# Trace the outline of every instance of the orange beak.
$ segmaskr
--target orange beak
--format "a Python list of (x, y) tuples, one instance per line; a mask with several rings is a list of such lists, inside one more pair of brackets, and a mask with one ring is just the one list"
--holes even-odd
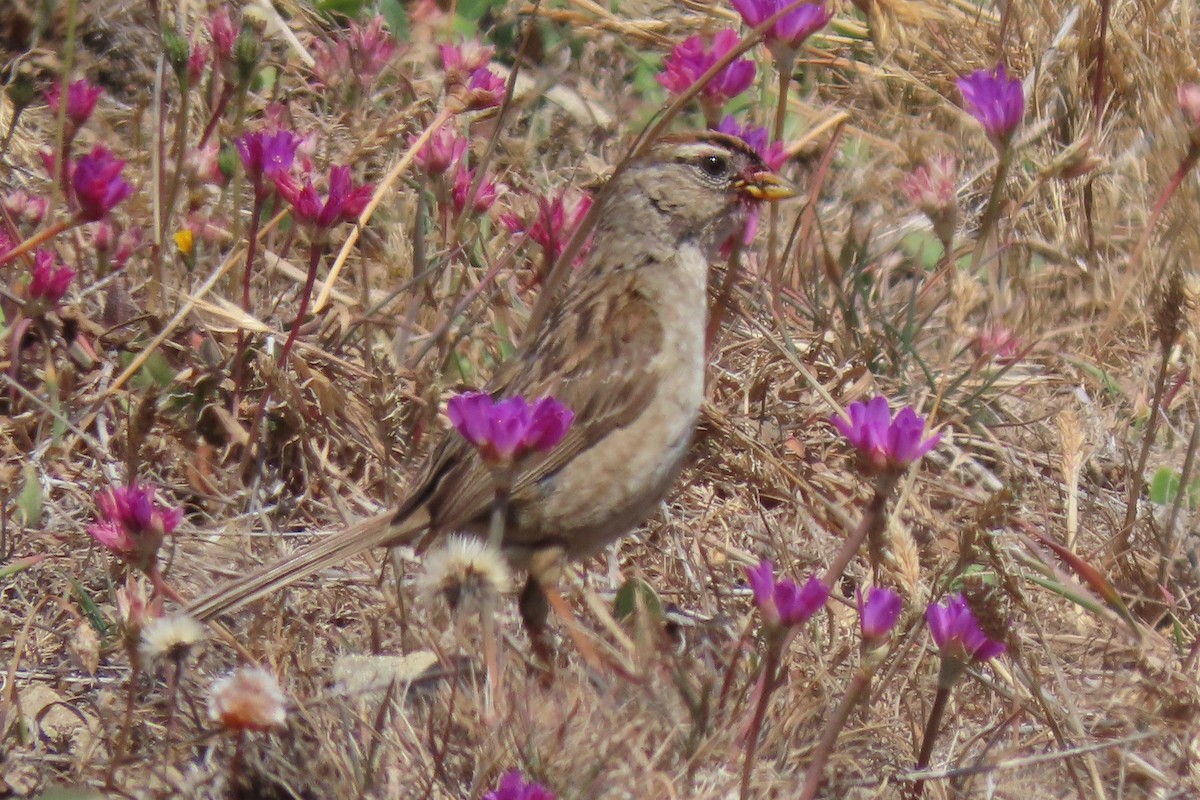
[(759, 201), (776, 201), (796, 196), (798, 192), (797, 188), (789, 181), (772, 172), (765, 171), (748, 174), (735, 183), (735, 190), (747, 198)]

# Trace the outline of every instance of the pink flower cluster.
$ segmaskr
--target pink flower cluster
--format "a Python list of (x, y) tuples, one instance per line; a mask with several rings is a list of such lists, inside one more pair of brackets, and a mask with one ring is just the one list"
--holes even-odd
[(182, 509), (166, 507), (155, 500), (156, 487), (135, 482), (127, 486), (109, 487), (95, 497), (100, 511), (97, 522), (88, 527), (88, 534), (101, 545), (129, 563), (145, 571), (150, 571), (155, 562), (155, 557), (164, 537), (172, 533), (182, 519)]
[(360, 89), (370, 88), (391, 60), (397, 47), (390, 32), (384, 29), (384, 17), (376, 15), (367, 23), (361, 25), (352, 21), (346, 34), (338, 38), (331, 44), (320, 41), (313, 43), (315, 62), (313, 73), (318, 82), (326, 86), (340, 86), (352, 80)]
[(457, 111), (482, 110), (500, 105), (505, 93), (505, 82), (488, 67), (494, 48), (484, 45), (473, 39), (458, 45), (440, 45), (440, 53), (446, 77), (446, 95), (451, 107)]
[[(716, 33), (708, 44), (700, 34), (690, 37), (674, 48), (664, 61), (664, 71), (655, 77), (659, 83), (674, 94), (681, 94), (691, 88), (698, 79), (739, 44), (738, 33), (730, 28)], [(699, 91), (706, 118), (713, 121), (728, 101), (750, 87), (756, 75), (756, 66), (748, 59), (735, 59), (716, 73)]]
[(802, 587), (789, 579), (775, 579), (773, 563), (764, 559), (757, 568), (746, 568), (745, 573), (754, 595), (754, 603), (768, 624), (777, 627), (793, 627), (802, 624), (823, 607), (828, 598), (829, 588), (816, 576), (811, 577)]
[[(501, 222), (511, 233), (527, 233), (530, 239), (542, 247), (550, 263), (555, 263), (562, 254), (573, 233), (591, 208), (592, 200), (590, 195), (582, 195), (572, 204), (567, 200), (568, 195), (565, 191), (548, 200), (543, 197), (537, 198), (537, 212), (532, 221), (527, 222), (515, 214), (505, 214), (500, 217)], [(588, 244), (580, 252), (581, 257), (587, 252)]]
[(871, 474), (902, 472), (938, 444), (941, 434), (926, 435), (925, 420), (916, 414), (911, 407), (904, 407), (893, 418), (887, 398), (877, 396), (867, 403), (855, 402), (847, 406), (848, 417), (834, 416), (831, 422), (858, 452), (863, 469)]
[(461, 435), (478, 449), (485, 462), (496, 466), (511, 464), (531, 453), (548, 451), (558, 444), (565, 435), (574, 417), (574, 413), (552, 397), (543, 397), (531, 403), (519, 396), (496, 401), (486, 392), (472, 392), (455, 396), (448, 404), (448, 414), (451, 422)]

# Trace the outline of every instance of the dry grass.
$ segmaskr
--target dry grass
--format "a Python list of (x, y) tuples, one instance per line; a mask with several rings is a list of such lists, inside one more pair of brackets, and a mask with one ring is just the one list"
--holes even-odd
[[(149, 286), (154, 250), (147, 244), (117, 276), (95, 281), (87, 235), (61, 237), (57, 248), (81, 273), (66, 305), (12, 367), (11, 332), (4, 333), (0, 485), (5, 497), (0, 569), (34, 555), (38, 563), (0, 578), (0, 795), (29, 796), (59, 784), (140, 797), (480, 797), (514, 765), (566, 797), (734, 798), (759, 657), (741, 567), (768, 556), (796, 578), (822, 569), (857, 522), (869, 494), (827, 422), (833, 407), (881, 392), (933, 414), (946, 442), (904, 481), (894, 507), (888, 582), (904, 591), (907, 611), (869, 701), (852, 715), (827, 770), (826, 798), (904, 797), (936, 685), (937, 661), (919, 612), (954, 585), (980, 593), (1009, 626), (1008, 653), (959, 684), (934, 758), (928, 798), (1167, 798), (1199, 795), (1197, 716), (1194, 514), (1142, 500), (1127, 554), (1116, 554), (1161, 359), (1159, 286), (1178, 268), (1190, 294), (1198, 205), (1192, 177), (1172, 199), (1140, 259), (1131, 257), (1155, 201), (1187, 150), (1187, 129), (1175, 106), (1176, 84), (1197, 77), (1200, 22), (1189, 1), (1112, 4), (1100, 127), (1092, 106), (1098, 4), (1011, 0), (1006, 16), (956, 1), (872, 0), (869, 25), (850, 3), (804, 57), (805, 82), (793, 84), (787, 138), (798, 146), (792, 175), (820, 198), (783, 207), (783, 231), (800, 230), (781, 275), (765, 275), (762, 242), (749, 253), (729, 318), (716, 343), (710, 397), (689, 468), (665, 510), (605, 559), (579, 566), (569, 596), (600, 647), (635, 666), (637, 681), (590, 675), (568, 643), (553, 684), (537, 680), (511, 603), (503, 611), (509, 665), (497, 719), (486, 720), (478, 624), (418, 598), (412, 561), (396, 590), (377, 553), (322, 574), (225, 621), (240, 643), (278, 676), (295, 705), (284, 730), (247, 737), (240, 769), (231, 773), (234, 739), (212, 731), (204, 709), (208, 684), (239, 659), (219, 638), (186, 663), (172, 715), (168, 667), (136, 683), (130, 746), (117, 751), (131, 675), (113, 601), (122, 568), (87, 538), (96, 490), (134, 475), (156, 482), (187, 517), (164, 551), (167, 581), (187, 597), (391, 502), (443, 424), (438, 403), (457, 386), (477, 386), (516, 339), (538, 293), (542, 254), (514, 243), (496, 220), (462, 227), (466, 250), (452, 254), (411, 173), (387, 194), (285, 372), (267, 354), (288, 332), (303, 279), (303, 248), (280, 228), (255, 271), (253, 320), (237, 310), (244, 216), (235, 222), (230, 192), (189, 183), (182, 202), (214, 226), (190, 267), (165, 244), (166, 305)], [(600, 178), (656, 110), (662, 93), (627, 83), (636, 68), (691, 32), (731, 23), (728, 6), (544, 3), (542, 34), (487, 165), (511, 188), (499, 206)], [(441, 82), (433, 45), (445, 39), (445, 21), (416, 23), (376, 88), (352, 102), (312, 86), (302, 60), (315, 40), (340, 34), (306, 5), (277, 2), (264, 42), (275, 84), (247, 96), (244, 116), (257, 124), (270, 100), (285, 101), (288, 124), (316, 136), (315, 163), (351, 163), (359, 179), (378, 181), (435, 113)], [(1000, 234), (1009, 282), (1001, 296), (968, 269), (938, 284), (908, 245), (928, 227), (899, 192), (899, 177), (922, 152), (944, 147), (962, 154), (960, 246), (966, 256), (989, 191), (995, 153), (959, 104), (953, 80), (1001, 55), (1026, 84), (1029, 105)], [(108, 90), (77, 148), (102, 140), (124, 157), (138, 190), (116, 216), (153, 240), (155, 129), (173, 132), (179, 92), (167, 73), (162, 121), (153, 95), (158, 24), (146, 6), (128, 1), (76, 12), (73, 76), (88, 75)], [(823, 724), (859, 663), (853, 589), (868, 570), (856, 560), (827, 610), (787, 651), (785, 684), (773, 697), (754, 772), (755, 797), (794, 797)], [(1145, 470), (1181, 469), (1198, 416), (1192, 305), (1182, 304), (1166, 355), (1169, 398)], [(62, 70), (71, 10), (59, 4), (35, 38), (38, 4), (16, 2), (0, 43), (44, 87)], [(56, 122), (38, 100), (18, 120), (0, 170), (0, 190), (50, 191), (35, 153), (56, 139)], [(628, 577), (644, 578), (667, 605), (669, 623), (611, 624), (612, 589)], [(993, 321), (1014, 330), (1026, 347), (1008, 366), (977, 357), (970, 342)], [(245, 429), (266, 386), (273, 395), (262, 458), (240, 469)], [(1117, 611), (1039, 536), (1068, 548), (1118, 592), (1128, 612)], [(1099, 166), (1082, 179), (1053, 177), (1072, 147), (1086, 147)], [(251, 331), (249, 379), (234, 387), (230, 367), (239, 324)], [(431, 653), (418, 664), (365, 666), (350, 655)], [(179, 3), (185, 31), (202, 29), (203, 3)], [(510, 36), (524, 9), (512, 3), (491, 15)], [(487, 117), (471, 126), (476, 158), (496, 129)], [(763, 123), (775, 105), (771, 78), (751, 114)], [(202, 100), (191, 107), (194, 138), (210, 112)], [(379, 668), (404, 679), (358, 686)], [(832, 141), (838, 149), (828, 175), (818, 168)], [(479, 298), (450, 313), (471, 288)]]

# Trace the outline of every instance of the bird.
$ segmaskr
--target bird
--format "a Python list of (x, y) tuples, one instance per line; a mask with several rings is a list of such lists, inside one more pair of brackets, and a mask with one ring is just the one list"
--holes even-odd
[[(663, 136), (617, 169), (597, 197), (592, 247), (552, 310), (482, 388), (494, 397), (555, 397), (575, 414), (565, 437), (548, 452), (530, 455), (515, 465), (501, 549), (509, 563), (529, 576), (517, 602), (530, 637), (542, 635), (563, 565), (595, 554), (648, 518), (670, 491), (685, 460), (704, 399), (709, 266), (723, 243), (742, 231), (756, 206), (796, 195), (793, 185), (767, 166), (757, 151), (739, 138), (713, 131)], [(318, 540), (281, 560), (219, 586), (188, 604), (183, 612), (203, 622), (228, 613), (314, 573), (376, 547), (409, 545), (421, 553), (449, 533), (486, 537), (494, 498), (494, 477), (469, 441), (451, 429), (432, 451), (398, 505)]]

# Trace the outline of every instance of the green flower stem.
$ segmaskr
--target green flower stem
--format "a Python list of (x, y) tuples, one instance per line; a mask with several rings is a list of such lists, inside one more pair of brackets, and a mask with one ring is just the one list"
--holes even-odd
[[(1001, 202), (1006, 181), (1012, 163), (1013, 151), (1011, 144), (1005, 144), (998, 154), (998, 161), (988, 202), (980, 222), (978, 236), (972, 258), (972, 269), (979, 270), (982, 266), (988, 240), (998, 221), (1001, 208)], [(1003, 287), (1004, 280), (998, 268), (993, 285), (994, 294)]]
[[(777, 63), (778, 79), (778, 96), (775, 112), (772, 137), (774, 141), (782, 141), (786, 112), (788, 92), (794, 60), (794, 53), (786, 57), (780, 57)], [(779, 215), (778, 203), (770, 203), (769, 214), (766, 275), (773, 275), (777, 257), (777, 250)]]
[(831, 587), (836, 583), (865, 540), (870, 541), (869, 548), (873, 571), (877, 578), (882, 564), (884, 535), (887, 521), (887, 503), (901, 477), (901, 473), (886, 470), (878, 476), (874, 495), (871, 500), (858, 527), (846, 540), (822, 579), (826, 586)]
[[(488, 688), (485, 699), (485, 716), (495, 719), (502, 685), (503, 669), (496, 627), (496, 594), (489, 586), (483, 598), (481, 613), (481, 621)], [(491, 518), (489, 524), (488, 545), (496, 554), (500, 554), (503, 540), (511, 490), (513, 471), (511, 465), (496, 466), (491, 470), (495, 487)]]
[[(256, 256), (260, 220), (266, 196), (255, 186), (254, 201), (247, 236), (247, 247), (242, 278), (242, 310), (249, 316), (251, 303), (251, 284), (252, 266)], [(245, 330), (239, 325), (237, 335), (237, 342), (235, 359), (233, 365), (233, 376), (234, 390), (231, 402), (231, 412), (236, 415), (240, 399), (244, 365), (243, 361), (245, 353), (246, 341)]]
[(190, 91), (185, 77), (180, 86), (181, 96), (172, 145), (175, 168), (170, 180), (162, 206), (161, 220), (157, 238), (158, 245), (153, 249), (152, 273), (157, 284), (161, 302), (164, 308), (166, 304), (165, 287), (163, 275), (163, 262), (175, 207), (181, 189), (186, 149), (190, 108)]
[(853, 677), (842, 700), (834, 711), (819, 741), (807, 770), (800, 800), (811, 800), (815, 797), (823, 776), (824, 767), (851, 712), (861, 699), (868, 693), (875, 670), (873, 664), (881, 663), (881, 660), (872, 662), (865, 659), (863, 665)]

